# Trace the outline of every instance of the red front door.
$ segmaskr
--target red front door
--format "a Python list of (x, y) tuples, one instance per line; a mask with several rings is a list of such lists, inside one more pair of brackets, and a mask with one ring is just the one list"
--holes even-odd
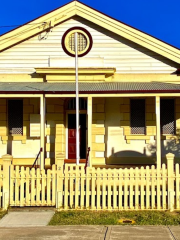
[(76, 159), (76, 129), (68, 129), (68, 158), (71, 159)]
[[(76, 115), (74, 114), (69, 114), (68, 117), (68, 159), (76, 159)], [(86, 155), (86, 114), (80, 114), (80, 157), (81, 159), (85, 159)]]

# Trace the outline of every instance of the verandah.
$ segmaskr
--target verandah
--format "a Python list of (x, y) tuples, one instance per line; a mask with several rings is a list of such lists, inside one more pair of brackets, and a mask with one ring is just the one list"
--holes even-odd
[[(161, 130), (160, 117), (161, 113), (160, 108), (160, 99), (164, 99), (165, 95), (154, 97), (151, 94), (143, 98), (143, 96), (132, 94), (128, 97), (125, 95), (114, 96), (108, 95), (104, 96), (95, 96), (87, 95), (87, 111), (84, 112), (87, 114), (87, 143), (86, 141), (87, 147), (91, 148), (89, 160), (90, 166), (100, 165), (103, 166), (104, 164), (108, 165), (108, 161), (106, 161), (111, 143), (115, 144), (118, 142), (113, 139), (107, 139), (108, 134), (110, 133), (109, 126), (113, 126), (111, 122), (107, 120), (116, 116), (111, 114), (111, 112), (107, 113), (107, 102), (112, 102), (107, 99), (115, 99), (119, 100), (123, 99), (124, 103), (119, 105), (119, 109), (120, 113), (115, 112), (113, 114), (123, 114), (123, 118), (119, 115), (118, 128), (122, 128), (124, 132), (122, 134), (127, 144), (131, 148), (130, 142), (135, 140), (138, 141), (143, 141), (147, 144), (151, 136), (152, 136), (156, 144), (155, 148), (157, 157), (153, 156), (157, 160), (153, 162), (160, 166), (161, 166), (162, 155), (161, 152), (161, 145), (163, 139), (176, 141), (176, 130), (178, 129), (179, 119), (179, 98), (176, 98), (176, 118), (174, 118), (174, 134), (162, 135)], [(54, 143), (56, 150), (60, 151), (65, 160), (67, 157), (66, 147), (64, 148), (61, 146), (67, 145), (67, 138), (65, 138), (66, 133), (62, 134), (63, 129), (59, 129), (59, 127), (50, 126), (52, 124), (47, 124), (49, 120), (57, 114), (65, 115), (64, 105), (60, 106), (62, 111), (52, 114), (51, 105), (47, 105), (44, 99), (55, 99), (61, 96), (54, 94), (56, 95), (45, 96), (40, 94), (38, 95), (33, 95), (34, 98), (40, 97), (40, 120), (39, 127), (40, 131), (39, 135), (40, 141), (40, 146), (43, 150), (41, 153), (41, 169), (44, 169), (44, 159), (47, 158), (49, 149), (53, 144), (47, 140), (51, 138), (51, 132), (58, 135), (53, 135), (58, 141)], [(135, 100), (138, 99), (145, 99), (148, 104), (146, 110), (146, 124), (144, 128), (146, 128), (144, 134), (135, 134), (130, 132), (131, 127), (130, 124), (130, 117), (131, 115), (128, 103), (130, 98)], [(28, 99), (32, 95), (14, 95), (9, 97), (15, 99), (21, 97)], [(67, 124), (65, 118), (59, 121), (64, 128), (67, 128)], [(64, 95), (70, 99), (75, 95)], [(13, 135), (14, 139), (19, 139), (22, 137)], [(7, 140), (8, 136), (3, 136), (3, 139)], [(57, 121), (53, 125), (58, 126)], [(156, 99), (156, 103), (151, 101)], [(105, 101), (100, 101), (101, 99), (105, 99)], [(111, 165), (116, 163), (110, 162)], [(136, 159), (132, 155), (132, 159)], [(25, 161), (23, 165), (27, 165)], [(134, 165), (136, 165), (136, 161), (134, 161)], [(57, 155), (55, 151), (51, 150)], [(112, 104), (108, 107), (111, 108)], [(166, 115), (169, 115), (168, 111)], [(149, 119), (153, 118), (153, 120)], [(117, 156), (116, 151), (115, 154)]]

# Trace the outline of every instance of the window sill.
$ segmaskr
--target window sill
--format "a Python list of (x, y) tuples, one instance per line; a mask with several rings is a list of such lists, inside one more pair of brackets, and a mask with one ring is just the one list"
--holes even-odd
[(145, 140), (147, 144), (148, 143), (149, 143), (151, 135), (147, 135), (143, 134), (145, 135), (139, 134), (132, 134), (130, 135), (125, 135), (126, 142), (129, 143), (132, 141), (130, 140)]
[(8, 139), (9, 140), (14, 141), (22, 141), (22, 144), (25, 144), (26, 142), (27, 136), (26, 135), (22, 136), (24, 135), (10, 135), (8, 136), (3, 136), (1, 137), (2, 141), (3, 144), (7, 144)]

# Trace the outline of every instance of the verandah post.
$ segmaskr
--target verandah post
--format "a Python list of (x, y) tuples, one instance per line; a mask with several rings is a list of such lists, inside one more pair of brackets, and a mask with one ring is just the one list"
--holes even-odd
[(56, 158), (57, 168), (57, 189), (56, 204), (56, 208), (59, 209), (63, 207), (63, 189), (64, 173), (64, 155), (62, 154), (57, 154)]
[(175, 191), (174, 186), (174, 154), (170, 153), (168, 153), (167, 155), (166, 153), (167, 163), (168, 179), (168, 209), (171, 211), (175, 210), (174, 209), (174, 189)]
[(88, 104), (87, 108), (88, 120), (88, 147), (90, 148), (89, 157), (88, 166), (90, 166), (91, 168), (92, 164), (91, 158), (92, 142), (92, 97), (90, 96), (89, 95), (87, 100)]
[(157, 169), (160, 169), (161, 167), (161, 135), (160, 120), (160, 98), (161, 97), (157, 96), (155, 98), (156, 102), (155, 100), (156, 104), (156, 155), (157, 165)]
[(3, 209), (6, 210), (7, 210), (9, 205), (10, 187), (10, 166), (12, 162), (13, 158), (11, 155), (7, 154), (2, 156), (3, 164)]
[(40, 157), (40, 168), (41, 170), (44, 169), (44, 163), (45, 157), (44, 159), (45, 138), (45, 98), (43, 94), (40, 98), (40, 148), (42, 148), (41, 154)]

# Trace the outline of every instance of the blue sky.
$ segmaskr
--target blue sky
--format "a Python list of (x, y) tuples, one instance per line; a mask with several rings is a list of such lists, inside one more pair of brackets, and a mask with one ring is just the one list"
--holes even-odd
[[(180, 49), (180, 15), (179, 11), (180, 7), (180, 0), (108, 0), (80, 0), (84, 3), (127, 24), (145, 32), (166, 42)], [(53, 0), (49, 1), (41, 0), (31, 0), (27, 1), (23, 0), (1, 0), (0, 5), (0, 35), (12, 29), (8, 27), (1, 27), (4, 26), (21, 25), (42, 15), (71, 1), (66, 0)]]

